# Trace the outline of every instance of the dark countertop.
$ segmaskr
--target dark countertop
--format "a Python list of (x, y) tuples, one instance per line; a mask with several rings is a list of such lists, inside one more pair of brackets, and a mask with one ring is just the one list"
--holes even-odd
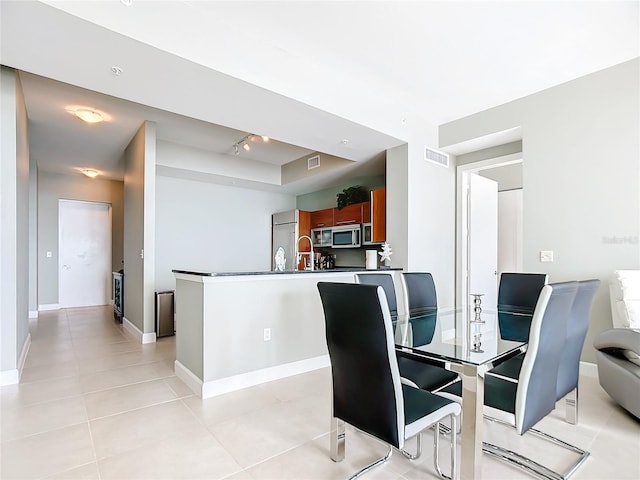
[(174, 269), (171, 271), (175, 273), (203, 276), (238, 276), (261, 275), (271, 275), (294, 274), (320, 274), (325, 273), (348, 272), (364, 271), (368, 272), (379, 271), (399, 271), (403, 268), (380, 268), (376, 270), (368, 270), (363, 267), (337, 267), (333, 269), (308, 271), (310, 270), (299, 270), (275, 271), (247, 272), (202, 272)]

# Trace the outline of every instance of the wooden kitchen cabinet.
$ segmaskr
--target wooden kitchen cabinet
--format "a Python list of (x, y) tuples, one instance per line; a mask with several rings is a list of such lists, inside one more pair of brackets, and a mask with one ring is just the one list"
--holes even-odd
[(370, 223), (371, 221), (371, 202), (364, 202), (362, 205), (362, 223)]
[(371, 217), (370, 221), (372, 225), (371, 230), (371, 241), (377, 243), (386, 241), (386, 189), (371, 190)]
[(334, 225), (334, 208), (329, 208), (327, 209), (319, 210), (310, 212), (310, 217), (311, 229), (327, 227), (330, 227)]
[(363, 217), (362, 213), (363, 203), (358, 203), (356, 204), (349, 205), (341, 209), (335, 208), (333, 214), (334, 221), (334, 225), (337, 226), (353, 224), (358, 224), (362, 223), (362, 219)]

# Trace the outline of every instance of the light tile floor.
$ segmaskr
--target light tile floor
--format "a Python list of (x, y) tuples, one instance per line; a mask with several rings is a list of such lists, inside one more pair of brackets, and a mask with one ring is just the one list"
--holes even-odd
[[(31, 322), (32, 343), (20, 384), (1, 388), (1, 479), (8, 479), (255, 479), (343, 479), (383, 453), (384, 448), (371, 439), (348, 428), (346, 460), (336, 464), (329, 459), (330, 371), (324, 369), (269, 383), (206, 400), (197, 399), (174, 374), (175, 345), (173, 337), (159, 339), (156, 344), (142, 345), (127, 335), (113, 319), (112, 310), (106, 306), (45, 312)], [(563, 403), (539, 425), (541, 429), (591, 451), (591, 456), (573, 478), (577, 479), (640, 479), (640, 423), (612, 402), (593, 377), (583, 376), (581, 380), (579, 425), (565, 424)], [(530, 436), (521, 437), (507, 427), (485, 422), (485, 435), (490, 441), (524, 451), (550, 464), (563, 467), (573, 456)], [(420, 478), (436, 478), (432, 465), (431, 434), (425, 434), (423, 459), (413, 463), (396, 454), (387, 464), (365, 475), (369, 479), (413, 480)], [(522, 472), (485, 456), (482, 461), (484, 479), (510, 479), (531, 478)], [(444, 463), (448, 457), (447, 443), (443, 442), (441, 457)]]

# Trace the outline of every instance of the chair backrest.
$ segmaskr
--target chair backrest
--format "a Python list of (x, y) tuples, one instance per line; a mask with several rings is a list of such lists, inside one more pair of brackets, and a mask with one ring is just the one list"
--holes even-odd
[(556, 398), (556, 389), (558, 370), (564, 344), (568, 319), (578, 287), (578, 282), (565, 282), (543, 286), (533, 314), (527, 350), (523, 362), (518, 381), (515, 410), (516, 428), (519, 434), (522, 434), (551, 412), (555, 408)]
[(398, 314), (397, 301), (393, 278), (391, 274), (380, 274), (374, 273), (368, 274), (355, 274), (356, 282), (362, 284), (374, 285), (383, 287), (389, 310), (392, 316), (396, 316)]
[(431, 273), (403, 272), (401, 276), (403, 284), (405, 303), (405, 311), (411, 315), (418, 314), (437, 309), (437, 299), (435, 285)]
[(578, 290), (572, 306), (568, 321), (566, 337), (565, 343), (559, 367), (557, 383), (557, 399), (558, 401), (578, 386), (580, 358), (588, 328), (592, 305), (595, 294), (600, 284), (600, 280), (596, 279), (592, 279), (578, 282)]
[(320, 282), (318, 286), (324, 311), (327, 343), (331, 365), (333, 388), (333, 416), (341, 419), (359, 429), (381, 439), (398, 448), (402, 448), (404, 440), (404, 407), (400, 377), (395, 351), (391, 321), (383, 289), (376, 285)]
[[(531, 320), (529, 315), (533, 314), (542, 287), (547, 283), (547, 274), (522, 273), (501, 273), (498, 295), (498, 319), (501, 339), (526, 342), (528, 340)], [(522, 313), (526, 316), (513, 315), (511, 313)], [(510, 313), (500, 313), (505, 311)]]
[(502, 273), (500, 279), (498, 294), (498, 310), (502, 309), (522, 313), (533, 313), (541, 290), (548, 280), (547, 274), (527, 273)]

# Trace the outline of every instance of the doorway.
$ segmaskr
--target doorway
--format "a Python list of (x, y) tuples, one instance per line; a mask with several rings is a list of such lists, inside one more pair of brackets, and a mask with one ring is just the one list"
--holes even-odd
[[(504, 202), (499, 194), (497, 184), (493, 189), (489, 178), (479, 178), (481, 173), (485, 177), (489, 177), (488, 172), (503, 167), (517, 166), (522, 163), (522, 153), (516, 153), (478, 162), (457, 166), (457, 216), (456, 263), (457, 267), (456, 282), (457, 304), (463, 305), (470, 303), (470, 293), (484, 293), (482, 302), (488, 308), (493, 308), (497, 303), (497, 291), (499, 278), (501, 251), (498, 247), (500, 235), (498, 227), (498, 216), (502, 209), (499, 205)], [(516, 248), (521, 254), (521, 244)], [(476, 194), (471, 180), (475, 180), (475, 188)], [(523, 228), (521, 223), (516, 228)], [(516, 239), (522, 241), (521, 235)], [(520, 215), (519, 221), (523, 222)], [(520, 184), (520, 195), (522, 189)]]
[(59, 305), (64, 308), (107, 305), (111, 297), (111, 239), (112, 221), (110, 204), (93, 202), (66, 200), (60, 199), (59, 204), (59, 218), (58, 222), (59, 236)]

